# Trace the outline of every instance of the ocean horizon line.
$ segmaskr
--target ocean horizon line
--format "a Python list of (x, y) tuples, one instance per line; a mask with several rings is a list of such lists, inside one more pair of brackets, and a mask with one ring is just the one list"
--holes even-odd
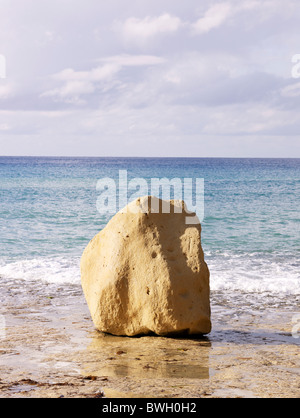
[(164, 156), (87, 156), (57, 155), (4, 155), (0, 155), (0, 158), (32, 158), (55, 159), (61, 158), (70, 159), (166, 159), (170, 160), (174, 159), (191, 160), (227, 160), (288, 160), (300, 160), (300, 157), (200, 157), (174, 156), (170, 157)]

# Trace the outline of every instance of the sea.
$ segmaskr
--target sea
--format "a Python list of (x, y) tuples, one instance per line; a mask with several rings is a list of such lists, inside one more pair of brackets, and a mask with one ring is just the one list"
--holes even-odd
[[(203, 179), (204, 185), (202, 232), (202, 245), (210, 273), (211, 299), (215, 306), (230, 306), (240, 310), (248, 309), (259, 310), (274, 307), (288, 306), (295, 311), (299, 310), (300, 300), (300, 159), (244, 159), (210, 158), (130, 158), (0, 157), (0, 283), (4, 286), (11, 286), (14, 281), (26, 291), (27, 283), (42, 287), (50, 283), (59, 295), (59, 289), (70, 286), (80, 289), (80, 259), (83, 251), (91, 239), (106, 226), (113, 214), (101, 212), (97, 206), (100, 192), (98, 185), (99, 180), (106, 178), (113, 179), (118, 186), (119, 173), (126, 171), (128, 179), (141, 178), (149, 182), (152, 178), (181, 179)], [(128, 191), (128, 202), (131, 197)]]

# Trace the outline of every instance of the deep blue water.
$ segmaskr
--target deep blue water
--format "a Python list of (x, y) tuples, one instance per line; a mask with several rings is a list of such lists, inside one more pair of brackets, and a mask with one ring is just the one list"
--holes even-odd
[(117, 158), (62, 158), (0, 157), (0, 276), (62, 282), (79, 280), (78, 262), (83, 250), (91, 238), (105, 226), (111, 215), (97, 213), (96, 203), (100, 192), (96, 190), (97, 180), (106, 177), (118, 180), (119, 170), (128, 170), (128, 180), (134, 178), (145, 178), (150, 185), (150, 178), (203, 178), (205, 183), (205, 214), (202, 224), (202, 239), (207, 261), (211, 271), (211, 285), (216, 291), (284, 292), (293, 297), (300, 294), (300, 159), (257, 159)]

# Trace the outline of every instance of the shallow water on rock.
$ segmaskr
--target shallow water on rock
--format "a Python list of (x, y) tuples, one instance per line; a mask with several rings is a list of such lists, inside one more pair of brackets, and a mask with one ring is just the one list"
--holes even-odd
[(199, 339), (188, 338), (184, 339), (176, 338), (177, 339), (157, 337), (153, 336), (149, 337), (130, 338), (124, 337), (116, 337), (95, 332), (92, 337), (92, 341), (88, 348), (89, 357), (89, 361), (83, 368), (83, 373), (88, 375), (124, 377), (127, 376), (145, 379), (168, 378), (209, 379), (213, 372), (209, 366), (209, 353), (211, 345), (207, 338)]

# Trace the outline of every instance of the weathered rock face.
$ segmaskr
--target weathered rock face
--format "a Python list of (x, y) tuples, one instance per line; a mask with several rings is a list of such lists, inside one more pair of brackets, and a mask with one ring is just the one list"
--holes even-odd
[[(171, 201), (171, 213), (154, 213), (150, 208), (145, 214), (143, 208), (148, 204), (149, 196), (137, 200), (115, 215), (103, 230), (89, 243), (82, 256), (81, 265), (82, 287), (96, 328), (100, 331), (116, 335), (134, 336), (153, 332), (158, 335), (167, 335), (179, 333), (196, 334), (207, 334), (211, 331), (209, 284), (209, 271), (204, 259), (201, 243), (201, 228), (200, 223), (196, 225), (186, 225), (187, 212), (175, 213), (184, 203), (177, 201)], [(160, 199), (152, 198), (161, 204)]]

